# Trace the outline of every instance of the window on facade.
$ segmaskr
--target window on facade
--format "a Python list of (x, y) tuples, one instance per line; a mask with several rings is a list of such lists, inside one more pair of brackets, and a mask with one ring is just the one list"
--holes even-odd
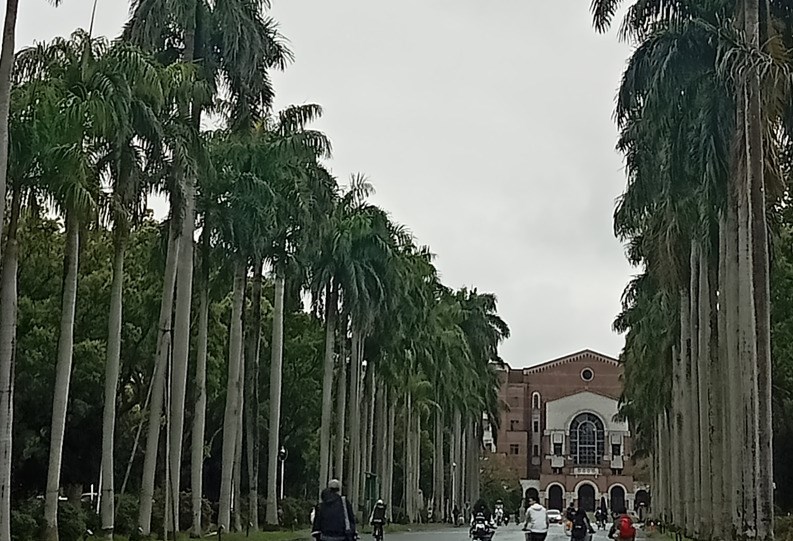
[(562, 468), (553, 468), (553, 473), (556, 474), (562, 474), (563, 472)]
[(612, 475), (621, 475), (623, 471), (624, 470), (620, 469), (612, 468), (611, 471)]
[(536, 433), (540, 432), (539, 431), (539, 421), (536, 421), (536, 419), (533, 423), (533, 431)]
[(563, 444), (561, 443), (554, 443), (553, 446), (553, 454), (556, 456), (562, 456), (563, 454)]
[(533, 444), (533, 456), (535, 457), (539, 457), (540, 455), (540, 449), (539, 445), (535, 444), (534, 446)]
[(622, 454), (621, 449), (621, 444), (612, 444), (612, 455), (615, 456), (619, 456)]
[(520, 451), (520, 448), (518, 444), (511, 444), (509, 448), (510, 454), (513, 455), (518, 455)]
[(532, 396), (532, 404), (534, 409), (540, 409), (540, 402), (541, 402), (540, 398), (540, 394), (535, 392)]
[(520, 421), (515, 419), (511, 419), (513, 420), (510, 420), (510, 429), (511, 431), (515, 431), (519, 430), (519, 427)]
[(604, 454), (605, 450), (605, 436), (604, 425), (601, 419), (594, 415), (589, 413), (583, 413), (575, 417), (570, 427), (570, 451), (576, 465), (599, 465)]

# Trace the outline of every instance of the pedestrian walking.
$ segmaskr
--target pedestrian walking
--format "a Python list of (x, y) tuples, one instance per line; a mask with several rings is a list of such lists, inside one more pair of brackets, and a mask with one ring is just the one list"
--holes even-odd
[(595, 531), (591, 524), (586, 512), (583, 508), (579, 508), (574, 515), (572, 523), (571, 538), (575, 541), (588, 541), (590, 535), (595, 533)]
[(357, 538), (355, 518), (352, 506), (348, 500), (340, 494), (341, 490), (341, 485), (339, 481), (334, 479), (329, 482), (327, 490), (322, 492), (322, 501), (317, 507), (312, 527), (312, 536), (318, 541), (353, 541)]
[(527, 509), (523, 529), (526, 533), (526, 541), (545, 541), (548, 533), (548, 518), (546, 508), (539, 503), (536, 498), (529, 496), (528, 501), (529, 505)]

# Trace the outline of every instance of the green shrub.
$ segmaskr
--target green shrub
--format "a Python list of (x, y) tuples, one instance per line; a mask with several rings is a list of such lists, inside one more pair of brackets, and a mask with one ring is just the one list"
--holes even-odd
[(80, 506), (76, 506), (70, 502), (66, 501), (60, 503), (58, 510), (58, 532), (60, 541), (78, 541), (82, 540), (86, 531), (86, 514)]
[(114, 525), (114, 532), (122, 535), (129, 536), (137, 530), (138, 514), (138, 498), (129, 494), (116, 496), (116, 511)]
[(307, 500), (292, 498), (285, 498), (280, 504), (283, 510), (283, 522), (282, 526), (288, 528), (292, 527), (305, 526), (309, 525), (310, 515), (315, 503), (311, 501)]
[(13, 541), (26, 541), (40, 537), (41, 529), (43, 522), (43, 500), (31, 499), (20, 502), (16, 509), (11, 510), (11, 536)]
[(793, 541), (793, 516), (787, 515), (789, 516), (776, 517), (775, 522), (775, 537), (776, 541)]

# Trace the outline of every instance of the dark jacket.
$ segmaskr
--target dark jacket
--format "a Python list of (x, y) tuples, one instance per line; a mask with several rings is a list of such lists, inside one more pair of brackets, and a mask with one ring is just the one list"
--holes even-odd
[(586, 513), (583, 509), (579, 509), (576, 513), (572, 522), (573, 526), (571, 532), (571, 538), (580, 540), (582, 539), (586, 539), (588, 533), (594, 533), (594, 529), (593, 529)]
[[(318, 506), (312, 529), (315, 534), (319, 534), (325, 537), (335, 537), (344, 538), (346, 534), (344, 508), (342, 497), (337, 492), (331, 491), (323, 492), (322, 500)], [(351, 533), (355, 534), (356, 530), (355, 519), (352, 507), (349, 501), (345, 499), (346, 503), (347, 516), (349, 520)]]

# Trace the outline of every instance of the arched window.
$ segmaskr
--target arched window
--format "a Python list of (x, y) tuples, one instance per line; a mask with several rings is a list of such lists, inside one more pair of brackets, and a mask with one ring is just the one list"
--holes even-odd
[(539, 393), (538, 392), (534, 392), (532, 396), (532, 405), (533, 409), (539, 410), (540, 408), (541, 402), (541, 398)]
[(571, 454), (576, 465), (583, 465), (592, 466), (600, 464), (605, 451), (605, 437), (604, 424), (600, 418), (590, 413), (582, 413), (575, 417), (570, 426), (570, 442)]

